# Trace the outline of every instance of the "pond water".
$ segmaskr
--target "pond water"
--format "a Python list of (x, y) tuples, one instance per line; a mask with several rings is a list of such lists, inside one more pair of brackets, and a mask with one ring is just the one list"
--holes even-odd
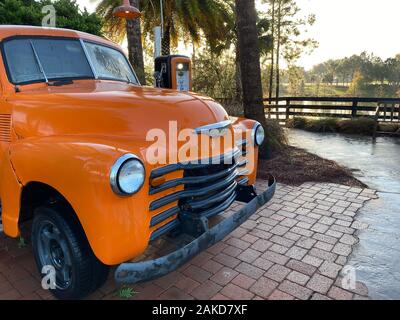
[(300, 130), (289, 130), (289, 140), (292, 145), (303, 148), (322, 157), (332, 160), (353, 170), (357, 178), (373, 189), (378, 190), (379, 199), (368, 202), (359, 215), (359, 220), (368, 223), (370, 227), (359, 234), (360, 242), (356, 245), (348, 264), (354, 266), (357, 270), (357, 280), (364, 282), (368, 286), (372, 299), (400, 299), (400, 138), (379, 137), (375, 144), (370, 137), (348, 136), (349, 135), (311, 133)]

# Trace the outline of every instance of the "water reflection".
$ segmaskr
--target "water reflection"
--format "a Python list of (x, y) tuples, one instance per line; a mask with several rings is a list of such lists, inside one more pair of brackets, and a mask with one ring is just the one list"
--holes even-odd
[(371, 137), (367, 137), (352, 135), (346, 135), (326, 133), (313, 133), (300, 130), (289, 130), (289, 140), (292, 145), (303, 148), (322, 157), (335, 161), (351, 169), (357, 170), (355, 176), (375, 190), (400, 193), (400, 139), (388, 137), (378, 137), (376, 143), (373, 142)]

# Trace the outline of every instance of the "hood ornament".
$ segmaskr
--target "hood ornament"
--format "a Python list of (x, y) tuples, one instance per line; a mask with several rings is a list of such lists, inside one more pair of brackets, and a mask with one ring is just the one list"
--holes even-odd
[(231, 120), (227, 120), (218, 123), (207, 125), (194, 129), (195, 133), (198, 134), (204, 134), (214, 138), (225, 136), (228, 132), (230, 127), (232, 126), (232, 124)]

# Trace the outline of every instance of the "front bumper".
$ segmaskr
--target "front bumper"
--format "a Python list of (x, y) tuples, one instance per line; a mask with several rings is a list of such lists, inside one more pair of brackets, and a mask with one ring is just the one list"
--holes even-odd
[[(251, 201), (245, 206), (237, 212), (205, 232), (190, 243), (174, 252), (162, 257), (152, 260), (134, 263), (125, 263), (120, 265), (115, 272), (115, 279), (117, 283), (126, 284), (131, 284), (148, 281), (161, 277), (177, 269), (200, 253), (223, 239), (246, 221), (261, 207), (270, 201), (274, 196), (276, 188), (276, 180), (271, 176), (268, 183), (268, 189), (262, 193), (253, 197)], [(248, 198), (248, 195), (242, 195), (243, 198)], [(241, 198), (240, 193), (237, 198)]]

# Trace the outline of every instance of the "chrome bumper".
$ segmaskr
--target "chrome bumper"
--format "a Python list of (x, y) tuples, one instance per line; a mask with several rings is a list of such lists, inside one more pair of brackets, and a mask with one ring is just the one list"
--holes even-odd
[[(267, 190), (253, 198), (247, 205), (231, 216), (205, 232), (189, 244), (165, 256), (152, 260), (134, 263), (125, 263), (120, 265), (115, 272), (115, 279), (117, 283), (126, 284), (131, 284), (148, 281), (161, 277), (177, 269), (200, 253), (223, 239), (246, 221), (261, 207), (270, 201), (274, 196), (276, 188), (276, 182), (274, 178), (270, 177)], [(240, 193), (237, 198), (240, 198)], [(244, 198), (247, 198), (245, 194)]]

